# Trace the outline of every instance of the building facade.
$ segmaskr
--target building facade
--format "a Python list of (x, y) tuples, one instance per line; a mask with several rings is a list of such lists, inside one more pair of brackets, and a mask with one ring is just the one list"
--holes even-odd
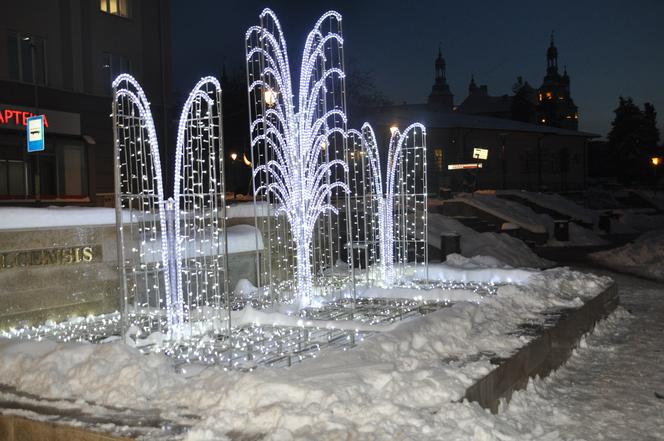
[[(0, 204), (40, 205), (53, 203), (100, 204), (106, 195), (113, 193), (113, 138), (111, 117), (111, 81), (118, 73), (130, 72), (142, 84), (150, 97), (162, 149), (168, 146), (161, 121), (165, 121), (170, 91), (169, 4), (164, 0), (35, 0), (28, 2), (12, 2), (4, 6), (0, 26), (0, 164)], [(25, 121), (30, 114), (43, 114), (45, 118), (45, 152), (27, 153)]]
[(578, 109), (571, 96), (570, 87), (570, 78), (565, 67), (561, 75), (558, 66), (558, 50), (554, 43), (553, 34), (546, 52), (546, 58), (547, 62), (546, 73), (539, 88), (534, 88), (519, 76), (513, 88), (513, 95), (506, 94), (499, 96), (490, 96), (486, 85), (477, 86), (473, 75), (468, 88), (468, 95), (454, 110), (458, 112), (471, 115), (486, 116), (509, 119), (547, 126), (573, 130), (577, 130), (579, 116)]
[[(477, 189), (525, 189), (537, 191), (563, 191), (585, 188), (587, 176), (587, 142), (598, 135), (578, 131), (544, 126), (501, 118), (461, 114), (457, 112), (442, 112), (427, 104), (384, 107), (367, 112), (362, 119), (372, 124), (378, 137), (382, 157), (385, 158), (391, 127), (404, 128), (414, 122), (420, 122), (427, 127), (427, 171), (429, 192), (435, 194), (441, 189), (450, 189), (454, 191), (473, 191)], [(482, 169), (450, 169), (450, 165), (482, 163)], [(475, 148), (488, 150), (487, 160), (478, 160), (474, 155)], [(353, 127), (362, 124), (357, 120), (353, 120)]]

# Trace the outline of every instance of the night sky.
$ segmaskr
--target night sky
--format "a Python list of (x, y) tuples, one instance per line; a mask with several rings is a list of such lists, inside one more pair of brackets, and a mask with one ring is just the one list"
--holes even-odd
[(433, 84), (434, 62), (440, 41), (447, 64), (447, 76), (457, 105), (465, 98), (471, 73), (478, 84), (487, 84), (491, 95), (509, 94), (517, 76), (521, 75), (535, 87), (539, 87), (546, 70), (546, 51), (552, 29), (555, 33), (560, 70), (566, 65), (571, 79), (571, 94), (580, 111), (580, 129), (604, 135), (608, 133), (619, 95), (630, 96), (641, 106), (646, 101), (653, 102), (658, 113), (658, 125), (664, 136), (664, 1), (618, 1), (464, 2), (384, 0), (363, 1), (205, 0), (172, 0), (173, 73), (176, 90), (185, 92), (204, 74), (218, 75), (224, 62), (229, 70), (244, 69), (244, 37), (247, 27), (258, 23), (258, 15), (264, 7), (271, 7), (280, 19), (287, 41), (291, 63), (299, 62), (303, 43), (307, 33), (321, 14), (331, 8), (344, 15), (345, 60), (354, 59), (357, 68), (371, 73), (379, 90), (396, 103), (424, 103)]

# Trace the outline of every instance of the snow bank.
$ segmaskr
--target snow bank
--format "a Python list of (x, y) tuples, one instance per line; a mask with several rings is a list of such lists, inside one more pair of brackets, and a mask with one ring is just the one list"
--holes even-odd
[(464, 197), (459, 200), (476, 207), (529, 231), (536, 233), (546, 233), (545, 221), (542, 216), (536, 213), (529, 208), (518, 203), (498, 198), (494, 196), (476, 193), (470, 197)]
[(255, 210), (253, 201), (251, 202), (245, 202), (232, 204), (226, 207), (226, 218), (254, 218), (254, 215), (260, 217), (269, 216), (269, 204), (266, 202), (257, 202)]
[(549, 232), (550, 239), (547, 243), (548, 246), (594, 246), (605, 245), (610, 243), (600, 237), (591, 230), (572, 222), (569, 223), (569, 241), (559, 241), (555, 240), (554, 231), (554, 221), (549, 215), (542, 215), (549, 220), (549, 222), (546, 227), (550, 229)]
[(641, 213), (630, 211), (621, 211), (617, 220), (612, 219), (611, 228), (612, 226), (612, 232), (614, 232), (613, 228), (616, 227), (616, 233), (621, 232), (631, 233), (638, 232), (645, 232), (660, 229), (664, 226), (664, 215), (650, 214)]
[[(232, 439), (305, 440), (371, 439), (375, 441), (401, 439), (434, 440), (500, 439), (536, 439), (537, 432), (527, 424), (522, 431), (501, 423), (476, 404), (458, 403), (468, 385), (492, 369), (489, 359), (494, 355), (505, 357), (527, 342), (527, 338), (513, 333), (520, 323), (542, 321), (541, 312), (548, 309), (579, 306), (583, 299), (596, 295), (610, 283), (610, 279), (558, 268), (531, 275), (526, 285), (500, 286), (496, 295), (485, 298), (481, 303), (460, 303), (414, 320), (406, 321), (391, 331), (372, 335), (349, 351), (323, 352), (320, 357), (287, 369), (260, 369), (249, 373), (226, 371), (221, 367), (210, 367), (194, 374), (179, 375), (169, 359), (161, 355), (142, 355), (135, 350), (118, 342), (97, 345), (83, 344), (0, 340), (0, 377), (3, 383), (23, 391), (46, 397), (79, 399), (109, 405), (146, 409), (159, 408), (162, 415), (200, 414), (201, 419), (186, 436), (189, 441), (222, 440), (234, 433)], [(519, 435), (533, 431), (531, 438)], [(187, 365), (177, 371), (187, 371)]]
[[(0, 230), (9, 229), (22, 229), (95, 225), (115, 225), (116, 221), (116, 214), (114, 208), (95, 207), (78, 207), (70, 206), (62, 207), (50, 206), (45, 208), (19, 207), (0, 207)], [(123, 221), (129, 222), (129, 212), (123, 212)]]
[[(525, 285), (532, 275), (536, 274), (540, 271), (517, 268), (513, 268), (493, 258), (483, 256), (479, 256), (469, 259), (457, 254), (450, 254), (445, 263), (437, 264), (430, 264), (427, 271), (429, 280), (471, 282), (501, 284), (507, 283)], [(424, 269), (418, 268), (420, 277), (424, 276)]]
[(548, 246), (591, 246), (608, 244), (607, 242), (592, 231), (570, 222), (569, 229), (569, 241), (559, 242), (554, 239), (554, 222), (553, 218), (546, 214), (538, 214), (528, 207), (518, 203), (493, 196), (484, 194), (475, 194), (474, 197), (465, 197), (462, 201), (472, 201), (471, 204), (480, 208), (484, 207), (486, 211), (530, 231), (539, 233), (546, 232), (549, 236)]
[[(87, 225), (114, 225), (116, 221), (115, 209), (103, 207), (50, 206), (45, 208), (23, 207), (0, 207), (0, 230), (7, 229), (19, 229), (65, 227)], [(254, 218), (254, 202), (232, 204), (226, 207), (226, 218)], [(258, 216), (268, 216), (268, 203), (259, 201), (256, 212)], [(123, 212), (123, 222), (129, 222), (129, 212)]]
[(514, 267), (544, 268), (552, 266), (553, 262), (540, 258), (521, 240), (506, 234), (485, 232), (479, 233), (455, 220), (439, 214), (429, 213), (428, 218), (428, 240), (430, 245), (436, 248), (440, 248), (440, 235), (446, 233), (455, 233), (460, 235), (461, 254), (467, 257), (480, 256), (490, 256), (507, 265)]
[(558, 194), (549, 194), (533, 192), (522, 190), (498, 190), (497, 194), (513, 195), (525, 199), (545, 208), (551, 209), (571, 217), (573, 219), (579, 220), (585, 223), (595, 225), (598, 217), (596, 212), (583, 207), (568, 199)]
[(641, 190), (630, 190), (635, 193), (639, 196), (647, 201), (661, 211), (664, 211), (664, 194), (661, 192), (658, 194), (653, 191), (640, 189)]
[(622, 272), (626, 272), (655, 279), (664, 281), (664, 230), (657, 230), (643, 234), (633, 242), (619, 248), (593, 253), (589, 257), (593, 260), (601, 264)]

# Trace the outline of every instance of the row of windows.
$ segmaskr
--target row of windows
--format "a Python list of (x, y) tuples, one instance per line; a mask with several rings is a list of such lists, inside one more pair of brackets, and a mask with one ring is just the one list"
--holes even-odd
[[(8, 31), (8, 41), (7, 39), (9, 76), (11, 80), (46, 86), (47, 82), (45, 39), (12, 31)], [(102, 68), (105, 72), (104, 79), (104, 92), (110, 95), (112, 82), (120, 73), (131, 73), (129, 58), (121, 55), (104, 53), (102, 57)]]
[[(47, 85), (47, 73), (46, 42), (44, 38), (15, 31), (8, 31), (7, 36), (7, 47), (9, 76), (11, 80), (42, 85)], [(114, 54), (104, 53), (102, 67), (108, 71), (105, 92), (110, 93), (111, 88), (110, 83), (120, 73), (130, 72), (129, 62), (126, 57)], [(100, 10), (105, 13), (125, 17), (131, 17), (131, 0), (100, 0)]]

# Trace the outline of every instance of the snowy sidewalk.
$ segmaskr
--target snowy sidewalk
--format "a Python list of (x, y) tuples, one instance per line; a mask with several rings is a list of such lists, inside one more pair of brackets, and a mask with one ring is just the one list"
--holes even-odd
[(581, 440), (664, 440), (664, 400), (656, 397), (655, 392), (664, 397), (664, 288), (663, 284), (602, 270), (582, 268), (586, 271), (611, 276), (618, 282), (622, 305), (625, 310), (620, 309), (607, 320), (598, 325), (595, 332), (584, 341), (581, 347), (565, 366), (548, 378), (532, 382), (526, 391), (515, 393), (507, 410), (496, 417), (514, 429), (529, 433), (526, 437), (508, 439)]

